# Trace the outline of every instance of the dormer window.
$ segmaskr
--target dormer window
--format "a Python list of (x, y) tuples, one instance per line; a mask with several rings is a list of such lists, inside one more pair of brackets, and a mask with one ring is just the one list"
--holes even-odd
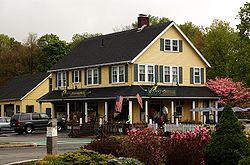
[(179, 50), (179, 40), (175, 39), (165, 39), (165, 51), (178, 52)]
[(162, 37), (160, 40), (160, 49), (161, 51), (172, 52), (182, 52), (182, 40), (167, 38), (163, 39)]

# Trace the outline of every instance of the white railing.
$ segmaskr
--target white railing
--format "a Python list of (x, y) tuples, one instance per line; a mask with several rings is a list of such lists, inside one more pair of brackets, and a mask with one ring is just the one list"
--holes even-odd
[[(192, 131), (196, 128), (202, 127), (202, 125), (192, 124), (177, 124), (179, 125), (173, 124), (166, 124), (162, 127), (164, 127), (164, 132), (171, 132), (182, 131), (180, 132)], [(250, 131), (250, 124), (246, 124), (244, 125), (245, 127), (245, 131)], [(215, 130), (215, 126), (216, 125), (212, 124), (207, 125), (209, 126), (211, 130)]]
[[(191, 124), (177, 124), (179, 125), (173, 124), (165, 124), (164, 127), (164, 132), (171, 132), (182, 131), (180, 132), (192, 131), (196, 128), (198, 128), (202, 126), (203, 125)], [(210, 125), (209, 123), (209, 128), (210, 126), (211, 130), (215, 130), (215, 125)]]

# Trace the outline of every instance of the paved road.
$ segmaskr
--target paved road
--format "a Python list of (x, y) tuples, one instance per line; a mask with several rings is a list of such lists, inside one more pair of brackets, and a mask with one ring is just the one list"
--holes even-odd
[[(22, 144), (35, 144), (40, 146), (34, 147), (30, 147), (0, 148), (0, 165), (2, 165), (13, 162), (31, 159), (38, 159), (43, 158), (46, 154), (46, 133), (44, 132), (33, 132), (35, 133), (30, 135), (22, 134), (24, 135), (19, 135), (15, 133), (1, 134), (0, 137), (0, 144), (2, 143), (17, 144), (15, 143)], [(91, 141), (91, 138), (68, 138), (67, 133), (59, 133), (58, 136), (58, 153), (60, 154), (68, 152), (73, 151), (79, 150), (80, 146), (82, 146)]]

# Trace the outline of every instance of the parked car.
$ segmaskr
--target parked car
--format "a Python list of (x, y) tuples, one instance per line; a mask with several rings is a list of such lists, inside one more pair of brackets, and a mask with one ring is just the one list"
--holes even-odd
[(0, 117), (0, 131), (11, 130), (10, 122), (11, 118), (12, 117)]
[[(47, 114), (43, 113), (17, 113), (19, 114), (14, 114), (11, 118), (10, 124), (14, 131), (20, 134), (21, 134), (24, 132), (28, 133), (26, 134), (31, 134), (34, 130), (45, 129), (47, 128), (49, 117)], [(64, 124), (60, 120), (57, 124), (57, 130), (60, 131), (61, 131), (63, 126), (61, 125)]]

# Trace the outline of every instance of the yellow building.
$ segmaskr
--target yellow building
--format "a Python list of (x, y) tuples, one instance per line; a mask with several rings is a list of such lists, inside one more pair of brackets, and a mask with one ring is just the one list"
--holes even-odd
[(0, 115), (3, 116), (11, 116), (15, 113), (26, 112), (44, 112), (51, 113), (51, 103), (44, 103), (42, 108), (41, 105), (37, 101), (38, 98), (49, 92), (49, 88), (50, 84), (49, 83), (51, 80), (51, 75), (47, 73), (38, 73), (36, 74), (20, 76), (14, 78), (1, 87), (0, 88)]
[[(219, 97), (208, 88), (206, 84), (206, 69), (211, 66), (203, 56), (174, 22), (169, 22), (152, 26), (148, 26), (148, 17), (141, 15), (138, 19), (138, 28), (131, 30), (104, 35), (84, 40), (60, 61), (53, 66), (49, 72), (52, 74), (52, 91), (39, 99), (39, 102), (44, 103), (49, 102), (53, 104), (53, 115), (65, 115), (69, 121), (72, 113), (77, 113), (85, 122), (96, 121), (99, 117), (103, 117), (105, 121), (111, 123), (119, 121), (123, 122), (128, 121), (131, 123), (156, 122), (156, 118), (165, 115), (165, 122), (169, 122), (174, 123), (177, 118), (182, 122), (204, 122), (209, 120), (209, 116), (213, 115), (217, 122), (217, 113), (212, 113), (192, 112), (189, 110), (198, 107), (208, 107), (217, 106), (216, 102)], [(116, 100), (123, 98), (121, 112), (119, 112), (118, 103)], [(142, 99), (142, 107), (138, 105), (137, 93)]]

